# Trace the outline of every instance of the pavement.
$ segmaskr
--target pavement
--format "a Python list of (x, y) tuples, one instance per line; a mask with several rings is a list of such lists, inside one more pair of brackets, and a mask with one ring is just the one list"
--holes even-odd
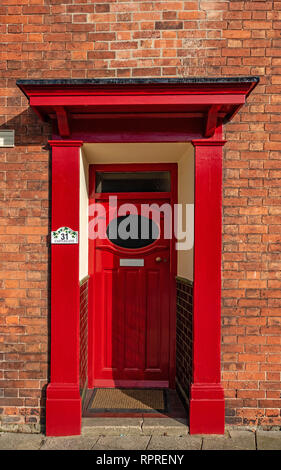
[(0, 432), (0, 450), (83, 450), (106, 451), (114, 450), (123, 451), (127, 450), (150, 451), (165, 450), (163, 451), (183, 450), (281, 450), (281, 430), (268, 431), (256, 429), (237, 429), (227, 428), (224, 435), (190, 435), (187, 428), (172, 429), (155, 427), (149, 427), (149, 422), (146, 429), (136, 427), (133, 431), (133, 422), (131, 425), (119, 426), (97, 426), (83, 425), (81, 436), (59, 437), (48, 437), (43, 434), (33, 434), (6, 432)]

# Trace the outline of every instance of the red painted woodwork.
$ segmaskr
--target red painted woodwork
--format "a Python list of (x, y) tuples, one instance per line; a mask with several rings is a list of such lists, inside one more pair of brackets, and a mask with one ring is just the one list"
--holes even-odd
[[(79, 244), (71, 245), (51, 245), (51, 379), (47, 389), (46, 414), (46, 434), (50, 436), (80, 434), (81, 430), (81, 401), (79, 389), (79, 308), (80, 301), (79, 282)], [(79, 230), (79, 153), (82, 142), (76, 141), (49, 141), (52, 151), (52, 230), (56, 230), (62, 226), (67, 226), (75, 230)]]
[(216, 130), (218, 122), (218, 115), (220, 107), (219, 105), (212, 105), (209, 109), (207, 114), (205, 130), (204, 137), (208, 138), (213, 136)]
[[(195, 139), (201, 138), (205, 123), (204, 115), (201, 113), (199, 117), (194, 118), (173, 118), (173, 116), (154, 119), (150, 118), (132, 119), (122, 118), (111, 119), (113, 118), (102, 119), (96, 118), (76, 120), (72, 119), (71, 136), (74, 139), (82, 140), (86, 143), (115, 143), (119, 142), (123, 143), (150, 142), (186, 142)], [(56, 125), (54, 125), (54, 138), (61, 138)]]
[(62, 106), (55, 106), (54, 108), (56, 113), (56, 117), (57, 119), (59, 132), (62, 137), (69, 137), (70, 135), (70, 131), (67, 113), (64, 107)]
[[(93, 290), (93, 318), (88, 330), (92, 331), (94, 348), (89, 360), (89, 386), (156, 387), (174, 387), (175, 381), (175, 289), (176, 257), (174, 236), (171, 240), (163, 239), (163, 219), (161, 216), (161, 237), (147, 247), (132, 250), (119, 247), (105, 239), (90, 240), (89, 261)], [(118, 193), (118, 207), (124, 203), (134, 203), (140, 215), (140, 203), (161, 205), (174, 199), (177, 192), (177, 164), (165, 165), (134, 165), (97, 165), (91, 167), (90, 175), (90, 205), (93, 200), (102, 204), (106, 209), (108, 221), (114, 218), (108, 202), (109, 194), (94, 194), (94, 179), (95, 171), (139, 171), (170, 170), (172, 177), (170, 193), (161, 193), (160, 199), (157, 193)], [(129, 267), (119, 266), (119, 258), (144, 259), (144, 267)], [(162, 257), (160, 264), (155, 261), (156, 257)]]
[[(52, 230), (66, 224), (75, 230), (79, 230), (79, 147), (85, 142), (188, 142), (192, 140), (195, 148), (195, 222), (193, 374), (190, 407), (190, 433), (224, 433), (224, 403), (223, 392), (220, 382), (220, 301), (222, 150), (221, 126), (233, 118), (257, 83), (257, 79), (239, 82), (229, 78), (228, 82), (218, 80), (212, 83), (149, 83), (117, 82), (102, 84), (98, 82), (79, 84), (72, 81), (48, 84), (44, 81), (22, 81), (17, 84), (27, 97), (32, 108), (42, 120), (51, 120), (53, 127), (52, 158)], [(79, 393), (79, 274), (78, 269), (79, 245), (62, 246), (52, 246), (51, 284), (51, 381), (47, 388), (46, 431), (48, 435), (80, 434), (81, 426), (81, 401)], [(175, 330), (175, 316), (170, 314), (169, 379), (172, 387), (175, 364), (174, 334)], [(93, 316), (89, 311), (89, 386), (93, 387)], [(93, 245), (90, 240), (89, 275), (89, 305), (94, 303), (93, 278), (95, 262)], [(106, 251), (106, 262), (112, 269), (117, 255)], [(172, 256), (173, 251), (170, 247), (171, 278), (176, 272), (176, 258)], [(170, 313), (175, 307), (175, 291), (173, 286), (170, 293), (171, 302)], [(136, 270), (127, 270), (131, 277), (129, 281), (133, 287), (132, 278), (139, 276)], [(149, 266), (154, 261), (147, 253)], [(151, 282), (158, 283), (153, 273)], [(60, 140), (65, 136), (72, 140)], [(140, 386), (149, 384), (139, 381)]]
[[(166, 117), (173, 118), (175, 114), (186, 113), (192, 127), (192, 121), (196, 115), (197, 124), (202, 134), (209, 137), (214, 132), (213, 123), (210, 128), (209, 122), (213, 122), (214, 114), (218, 125), (231, 119), (244, 103), (247, 96), (257, 84), (257, 80), (238, 81), (230, 78), (228, 82), (219, 83), (219, 81), (202, 82), (192, 83), (170, 83), (127, 81), (126, 85), (121, 81), (102, 84), (95, 81), (82, 84), (77, 83), (53, 82), (48, 84), (44, 81), (17, 81), (18, 85), (28, 98), (32, 108), (36, 110), (43, 120), (50, 119), (54, 122), (58, 121), (58, 133), (62, 136), (67, 136), (66, 115), (72, 120), (83, 120), (87, 119), (90, 125), (94, 113), (99, 121), (99, 115), (105, 113), (110, 116), (120, 113), (125, 120), (128, 114), (151, 113), (165, 113)], [(76, 129), (77, 124), (73, 124), (72, 134)], [(64, 110), (58, 114), (57, 109)], [(92, 127), (93, 132), (96, 127)], [(185, 132), (189, 132), (187, 127)]]
[[(206, 104), (211, 105), (215, 105), (219, 104), (225, 106), (245, 104), (245, 97), (244, 93), (238, 94), (219, 94), (219, 98), (217, 94), (208, 95), (207, 100), (205, 95), (193, 93), (183, 94), (156, 94), (144, 95), (140, 94), (128, 95), (123, 96), (116, 94), (93, 94), (89, 93), (85, 95), (59, 96), (53, 96), (49, 97), (47, 107), (58, 106), (67, 106), (80, 107), (85, 106), (90, 107), (89, 111), (95, 111), (108, 110), (112, 112), (116, 112), (121, 111), (122, 106), (126, 106), (126, 112), (134, 111), (137, 106), (142, 111), (158, 110), (159, 111), (164, 108), (165, 112), (170, 107), (170, 111), (184, 111), (187, 105), (201, 106)], [(44, 102), (44, 97), (40, 96), (31, 96), (31, 106), (42, 106)]]
[(220, 384), (220, 363), (221, 281), (221, 251), (222, 207), (221, 203), (222, 191), (222, 147), (226, 141), (220, 140), (200, 140), (192, 142), (195, 148), (195, 215), (194, 228), (195, 234), (194, 257), (193, 323), (193, 382), (191, 387), (190, 414), (190, 434), (211, 433), (224, 433), (224, 403), (223, 390)]
[[(154, 382), (157, 386), (160, 382), (167, 387), (169, 383), (169, 291), (170, 278), (169, 259), (169, 242), (162, 237), (146, 249), (128, 250), (119, 248), (114, 249), (108, 240), (96, 240), (94, 283), (94, 291), (100, 294), (95, 296), (94, 335), (95, 352), (94, 357), (94, 386), (122, 386), (126, 383), (136, 386), (138, 381), (147, 382)], [(144, 259), (144, 267), (127, 267), (119, 266), (120, 258), (131, 259)], [(154, 260), (159, 257), (168, 261), (159, 263)], [(102, 202), (108, 214), (108, 202)], [(129, 201), (139, 207), (135, 199)], [(123, 202), (118, 196), (118, 205)], [(150, 204), (150, 199), (144, 201)]]

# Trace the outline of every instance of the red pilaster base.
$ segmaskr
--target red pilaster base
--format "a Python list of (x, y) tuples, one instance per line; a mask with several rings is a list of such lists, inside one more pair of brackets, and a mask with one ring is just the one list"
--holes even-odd
[(190, 434), (224, 434), (225, 418), (225, 411), (224, 394), (222, 386), (218, 384), (193, 384), (191, 388), (190, 413)]
[(46, 436), (57, 436), (80, 435), (81, 431), (81, 399), (79, 390), (76, 384), (49, 384), (47, 388), (46, 417)]

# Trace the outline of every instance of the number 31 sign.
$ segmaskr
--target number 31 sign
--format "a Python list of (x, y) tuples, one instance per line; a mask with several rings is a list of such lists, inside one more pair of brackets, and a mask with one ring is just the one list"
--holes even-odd
[(66, 227), (61, 227), (55, 231), (51, 231), (51, 244), (77, 244), (78, 242), (78, 232), (71, 229), (72, 228)]

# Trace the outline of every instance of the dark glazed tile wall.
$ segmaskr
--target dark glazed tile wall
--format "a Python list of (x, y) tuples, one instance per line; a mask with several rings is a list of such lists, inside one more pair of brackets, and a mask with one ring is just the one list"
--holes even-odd
[(88, 357), (88, 279), (86, 278), (84, 282), (82, 280), (80, 287), (80, 364), (80, 392), (83, 400), (84, 396), (87, 387), (87, 379)]
[(192, 377), (192, 331), (193, 309), (193, 283), (189, 280), (178, 277), (176, 278), (177, 290), (177, 315), (176, 338), (176, 382), (177, 388), (183, 400), (186, 401), (186, 397), (189, 398), (189, 393)]

